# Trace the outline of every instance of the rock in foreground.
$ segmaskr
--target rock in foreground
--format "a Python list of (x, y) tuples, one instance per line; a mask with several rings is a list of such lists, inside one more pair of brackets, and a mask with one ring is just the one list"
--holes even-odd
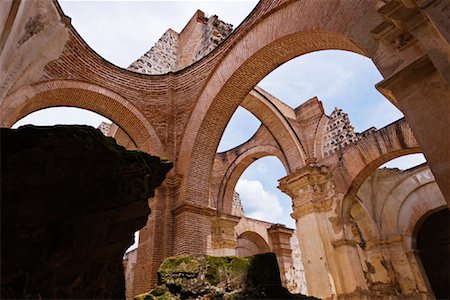
[(168, 258), (161, 265), (158, 272), (158, 284), (151, 292), (136, 297), (135, 300), (165, 299), (169, 300), (180, 299), (293, 299), (317, 299), (299, 294), (295, 295), (289, 293), (287, 289), (282, 286), (276, 258), (274, 254), (268, 253), (247, 257), (240, 257), (234, 256), (224, 257), (202, 256), (180, 256)]
[(113, 299), (124, 298), (124, 280), (122, 264), (123, 253), (132, 243), (134, 232), (144, 226), (149, 215), (148, 197), (153, 196), (155, 188), (159, 186), (172, 166), (171, 162), (137, 151), (128, 151), (119, 145), (111, 138), (104, 137), (99, 131), (87, 126), (58, 126), (46, 127), (27, 126), (17, 129), (0, 128), (1, 180), (1, 299), (64, 299)]

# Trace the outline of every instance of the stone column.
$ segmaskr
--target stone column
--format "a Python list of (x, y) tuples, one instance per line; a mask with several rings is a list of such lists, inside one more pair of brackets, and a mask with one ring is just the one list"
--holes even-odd
[(379, 248), (382, 250), (384, 258), (382, 263), (385, 269), (389, 272), (392, 279), (400, 290), (401, 296), (410, 299), (416, 299), (427, 298), (425, 293), (421, 296), (423, 292), (422, 287), (417, 284), (413, 269), (412, 269), (407, 255), (403, 246), (402, 236), (398, 235), (394, 235), (392, 236), (386, 237), (380, 240), (372, 240), (367, 243), (368, 249)]
[(434, 296), (433, 293), (432, 289), (428, 284), (428, 280), (424, 278), (424, 274), (426, 277), (425, 271), (420, 267), (422, 267), (418, 262), (419, 258), (418, 251), (414, 249), (410, 249), (412, 250), (406, 250), (406, 255), (408, 258), (410, 266), (416, 281), (419, 293), (421, 293), (423, 299), (428, 299), (426, 298), (430, 295)]
[(396, 295), (396, 290), (394, 285), (395, 277), (391, 277), (394, 275), (387, 269), (385, 264), (386, 260), (384, 257), (380, 244), (377, 240), (369, 240), (365, 242), (364, 250), (361, 250), (365, 253), (366, 259), (365, 263), (367, 270), (367, 278), (370, 290), (373, 294), (388, 298), (390, 296)]
[(293, 212), (292, 217), (296, 219), (297, 229), (305, 272), (308, 292), (313, 296), (321, 298), (328, 298), (336, 296), (363, 297), (360, 292), (367, 291), (367, 287), (364, 280), (364, 276), (356, 249), (351, 245), (342, 241), (343, 233), (334, 209), (338, 203), (331, 180), (328, 167), (311, 164), (280, 180), (280, 189), (292, 197), (293, 201)]
[(383, 246), (388, 249), (391, 258), (391, 262), (395, 272), (397, 276), (397, 279), (403, 294), (408, 295), (418, 296), (419, 288), (415, 279), (414, 274), (403, 246), (402, 236), (391, 236), (383, 240)]
[(276, 256), (280, 271), (281, 280), (284, 287), (288, 288), (290, 280), (291, 272), (293, 275), (293, 264), (292, 251), (290, 243), (290, 239), (294, 231), (281, 224), (274, 224), (267, 230), (272, 244), (272, 250)]
[(162, 186), (157, 189), (154, 197), (149, 200), (149, 204), (151, 211), (146, 226), (141, 229), (139, 233), (139, 240), (134, 278), (134, 284), (132, 294), (137, 295), (147, 292), (157, 283), (157, 271), (164, 258), (172, 256), (173, 240), (172, 241), (173, 223), (172, 208), (175, 201), (179, 184), (181, 180), (178, 176), (166, 179)]
[(235, 232), (235, 226), (239, 223), (240, 217), (229, 215), (222, 214), (213, 219), (212, 226), (212, 234), (211, 239), (212, 251), (212, 255), (217, 256), (234, 256), (236, 253), (237, 242), (237, 238)]

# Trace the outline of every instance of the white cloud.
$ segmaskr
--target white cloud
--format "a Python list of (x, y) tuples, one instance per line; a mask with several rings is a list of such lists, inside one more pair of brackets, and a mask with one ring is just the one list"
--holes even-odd
[(236, 186), (236, 190), (240, 195), (245, 210), (246, 216), (253, 218), (270, 222), (279, 222), (283, 214), (283, 209), (278, 198), (271, 193), (265, 190), (261, 182), (253, 180), (240, 179)]
[(258, 1), (132, 1), (67, 1), (59, 1), (65, 14), (72, 18), (72, 24), (85, 41), (102, 57), (119, 66), (125, 68), (146, 52), (155, 44), (165, 31), (171, 28), (179, 33), (198, 9), (202, 10), (208, 15), (218, 15), (220, 19), (237, 27), (251, 11)]
[(259, 163), (258, 165), (257, 163), (257, 171), (263, 174), (267, 173), (268, 171), (268, 167), (267, 165), (263, 163)]

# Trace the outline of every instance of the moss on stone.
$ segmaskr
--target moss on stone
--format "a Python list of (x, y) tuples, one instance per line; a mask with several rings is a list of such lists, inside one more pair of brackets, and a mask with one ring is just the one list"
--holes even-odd
[(251, 262), (251, 258), (247, 257), (233, 257), (233, 258), (231, 261), (231, 268), (232, 274), (237, 275), (242, 275), (246, 274), (250, 266)]
[(191, 256), (177, 256), (164, 260), (160, 267), (158, 272), (163, 273), (194, 273), (198, 272), (201, 264), (198, 259)]
[(227, 299), (231, 300), (238, 299), (307, 299), (302, 295), (291, 295), (281, 284), (276, 258), (274, 254), (269, 253), (246, 257), (229, 256), (225, 257), (203, 256), (180, 256), (168, 258), (163, 262), (159, 269), (159, 285), (146, 295), (148, 297), (135, 300), (176, 299)]
[(134, 297), (134, 300), (178, 300), (179, 298), (171, 293), (169, 289), (168, 289), (166, 285), (159, 285), (161, 286), (157, 286), (152, 290), (148, 293), (142, 294)]

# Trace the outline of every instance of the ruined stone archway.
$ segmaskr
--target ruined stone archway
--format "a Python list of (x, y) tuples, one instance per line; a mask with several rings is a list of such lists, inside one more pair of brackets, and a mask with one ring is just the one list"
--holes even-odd
[(214, 200), (212, 206), (217, 208), (220, 213), (232, 214), (232, 201), (234, 190), (238, 180), (246, 169), (255, 161), (260, 158), (268, 156), (275, 156), (280, 160), (287, 173), (290, 169), (287, 160), (283, 152), (265, 126), (261, 125), (259, 129), (251, 139), (242, 145), (216, 155), (215, 162), (213, 168), (213, 176), (211, 190), (212, 196)]
[[(317, 7), (312, 3), (289, 2), (289, 4), (277, 10), (256, 24), (227, 54), (211, 76), (206, 87), (199, 96), (197, 105), (188, 123), (179, 156), (179, 171), (185, 173), (187, 178), (182, 191), (187, 202), (199, 203), (207, 200), (207, 192), (214, 154), (222, 132), (235, 109), (256, 84), (260, 80), (279, 65), (297, 56), (314, 51), (329, 49), (340, 49), (368, 55), (368, 50), (363, 50), (362, 41), (359, 45), (350, 35), (352, 23), (357, 22), (368, 9), (372, 8), (365, 3), (359, 3), (348, 8), (349, 2), (324, 2), (322, 9), (328, 13), (317, 16)], [(346, 21), (338, 22), (343, 19), (341, 13), (345, 9)], [(195, 189), (193, 184), (189, 180), (195, 178)], [(316, 13), (310, 15), (311, 10)]]
[(350, 210), (355, 195), (361, 185), (369, 175), (373, 173), (377, 168), (390, 160), (401, 156), (420, 152), (417, 142), (410, 128), (405, 119), (401, 119), (366, 136), (346, 149), (332, 173), (332, 179), (335, 185), (336, 191), (345, 195), (341, 205), (341, 217), (346, 221), (350, 216)]
[(129, 101), (117, 94), (105, 88), (96, 85), (78, 81), (62, 80), (49, 81), (30, 86), (26, 86), (6, 97), (2, 103), (0, 119), (2, 126), (9, 127), (13, 125), (16, 121), (33, 112), (41, 109), (58, 106), (66, 106), (86, 109), (95, 112), (108, 118), (113, 121), (129, 136), (139, 149), (157, 155), (164, 155), (164, 150), (162, 144), (156, 132), (149, 122)]
[(400, 170), (396, 168), (386, 168), (378, 169), (364, 181), (356, 196), (357, 201), (352, 204), (350, 223), (353, 229), (351, 235), (356, 243), (370, 291), (383, 286), (385, 297), (399, 293), (413, 297), (421, 295), (431, 295), (430, 286), (426, 284), (426, 279), (415, 245), (415, 231), (426, 217), (436, 211), (445, 207), (446, 203), (430, 169), (425, 163), (407, 170)]
[(404, 238), (405, 245), (410, 249), (415, 248), (415, 237), (418, 228), (425, 218), (435, 211), (442, 209), (445, 205), (445, 200), (437, 185), (434, 177), (430, 169), (419, 168), (412, 174), (406, 178), (391, 191), (384, 204), (381, 213), (380, 219), (382, 235), (387, 236), (401, 233)]
[(237, 237), (237, 241), (236, 256), (249, 256), (263, 253), (267, 253), (271, 251), (269, 246), (265, 240), (258, 233), (250, 231), (246, 231), (241, 234)]

